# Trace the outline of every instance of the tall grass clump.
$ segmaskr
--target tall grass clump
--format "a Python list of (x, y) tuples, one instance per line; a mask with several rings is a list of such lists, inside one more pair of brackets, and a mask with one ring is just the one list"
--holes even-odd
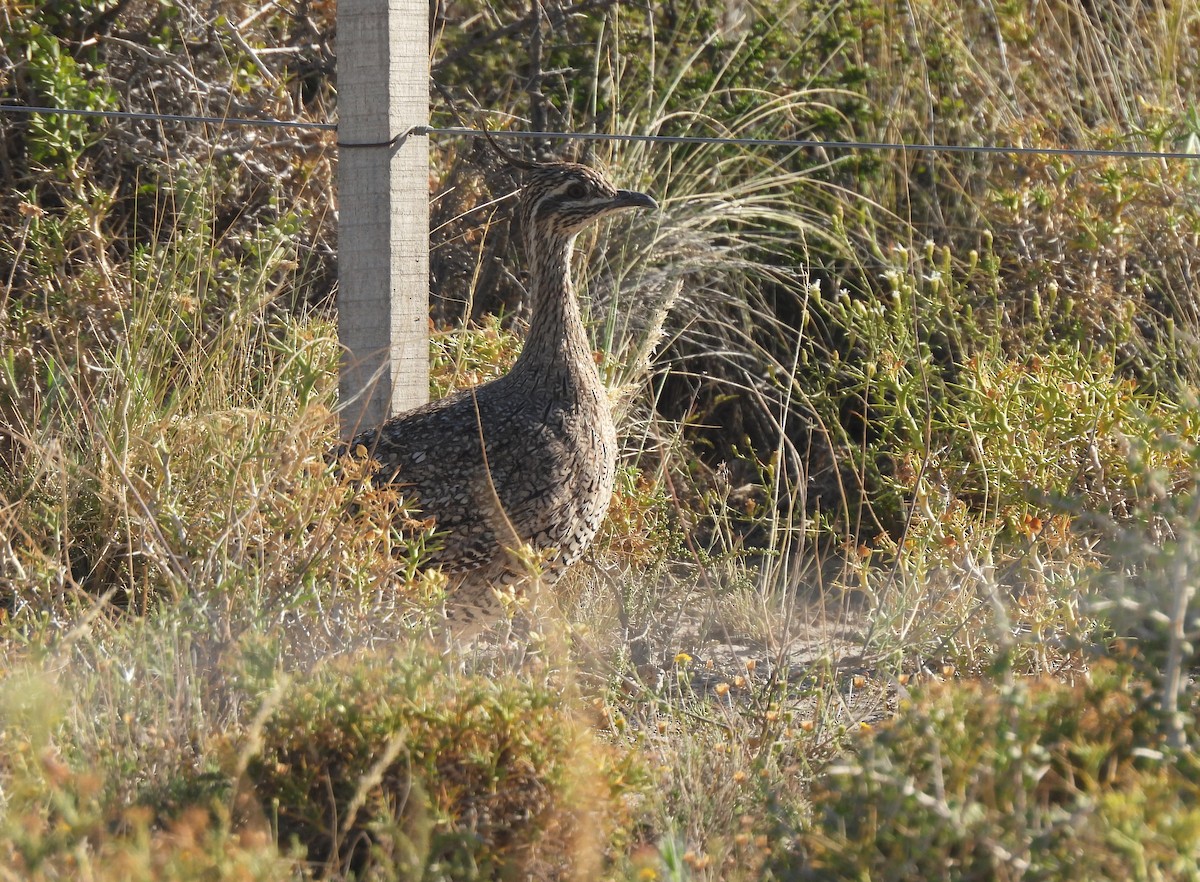
[[(144, 612), (157, 596), (177, 598), (215, 580), (230, 545), (248, 549), (242, 530), (259, 517), (262, 491), (312, 465), (313, 451), (280, 461), (289, 443), (314, 451), (328, 434), (329, 376), (337, 358), (331, 330), (274, 306), (289, 276), (281, 267), (296, 264), (286, 220), (240, 242), (242, 254), (231, 257), (228, 243), (214, 237), (203, 182), (180, 188), (191, 204), (180, 212), (190, 220), (178, 228), (169, 244), (135, 247), (126, 266), (111, 266), (109, 294), (115, 305), (102, 341), (56, 340), (9, 355), (4, 379), (9, 423), (5, 488), (9, 524), (6, 566), (13, 605), (43, 610), (82, 588), (96, 596), (112, 591)], [(41, 217), (30, 225), (30, 251), (40, 247)]]

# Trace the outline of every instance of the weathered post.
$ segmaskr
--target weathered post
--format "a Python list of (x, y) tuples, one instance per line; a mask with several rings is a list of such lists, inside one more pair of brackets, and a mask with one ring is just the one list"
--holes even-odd
[(342, 433), (377, 424), (389, 416), (425, 402), (428, 393), (428, 138), (422, 134), (392, 140), (412, 127), (428, 123), (428, 0), (340, 0), (337, 14), (339, 277), (339, 337), (345, 350), (340, 379)]

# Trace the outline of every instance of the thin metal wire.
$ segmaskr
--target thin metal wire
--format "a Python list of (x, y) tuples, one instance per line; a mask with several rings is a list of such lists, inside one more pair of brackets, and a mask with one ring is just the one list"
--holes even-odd
[(337, 123), (325, 123), (296, 120), (284, 120), (269, 118), (249, 118), (198, 116), (175, 114), (59, 108), (49, 107), (1, 104), (0, 112), (33, 113), (52, 115), (71, 115), (124, 120), (199, 123), (219, 125), (249, 126), (337, 131)]
[[(1171, 160), (1200, 160), (1200, 152), (1179, 152), (1114, 148), (1067, 148), (994, 145), (919, 144), (879, 141), (756, 138), (711, 136), (616, 134), (588, 132), (542, 132), (523, 130), (496, 130), (488, 132), (496, 138), (570, 140), (762, 147), (781, 147), (797, 149), (852, 150), (1020, 155)], [(86, 116), (123, 120), (176, 122), (336, 131), (338, 124), (273, 118), (247, 118), (79, 109), (0, 104), (0, 113), (31, 113)], [(338, 145), (344, 147), (393, 146), (408, 135), (459, 136), (483, 136), (482, 130), (465, 127), (436, 127), (416, 125), (392, 139), (375, 143)]]
[[(810, 139), (773, 139), (732, 137), (617, 134), (580, 132), (570, 133), (553, 133), (517, 130), (498, 130), (488, 132), (496, 138), (508, 137), (522, 139), (561, 139), (603, 141), (810, 148), (849, 150), (902, 151), (927, 151), (931, 152), (1101, 157), (1115, 158), (1200, 160), (1200, 153), (1156, 151), (1111, 148), (1064, 148), (982, 145), (916, 144), (876, 141), (829, 141)], [(411, 130), (412, 134), (467, 136), (483, 136), (483, 131), (462, 127), (440, 127), (418, 126)]]

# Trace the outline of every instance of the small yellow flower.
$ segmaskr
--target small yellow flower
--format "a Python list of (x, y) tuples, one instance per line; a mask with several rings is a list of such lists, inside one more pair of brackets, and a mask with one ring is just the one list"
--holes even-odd
[(658, 870), (653, 867), (643, 867), (638, 871), (637, 878), (638, 882), (656, 882), (660, 877)]
[(688, 653), (681, 651), (674, 657), (675, 664), (678, 666), (687, 666), (693, 659)]
[(757, 667), (757, 663), (756, 659), (748, 659), (745, 663), (745, 667), (748, 672), (753, 673)]
[(714, 692), (720, 697), (727, 695), (730, 689), (730, 684), (726, 682), (719, 682), (714, 687)]

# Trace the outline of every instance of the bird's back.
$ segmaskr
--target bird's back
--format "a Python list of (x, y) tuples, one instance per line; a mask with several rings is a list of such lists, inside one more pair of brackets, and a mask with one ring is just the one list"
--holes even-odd
[(506, 581), (516, 564), (510, 553), (525, 543), (550, 556), (550, 571), (555, 573), (578, 558), (597, 530), (612, 494), (616, 451), (615, 430), (604, 392), (598, 381), (589, 389), (570, 382), (532, 390), (510, 374), (477, 388), (461, 391), (390, 420), (377, 429), (357, 435), (350, 446), (363, 445), (381, 465), (380, 476), (396, 483), (435, 524), (437, 535), (429, 562), (465, 582)]

